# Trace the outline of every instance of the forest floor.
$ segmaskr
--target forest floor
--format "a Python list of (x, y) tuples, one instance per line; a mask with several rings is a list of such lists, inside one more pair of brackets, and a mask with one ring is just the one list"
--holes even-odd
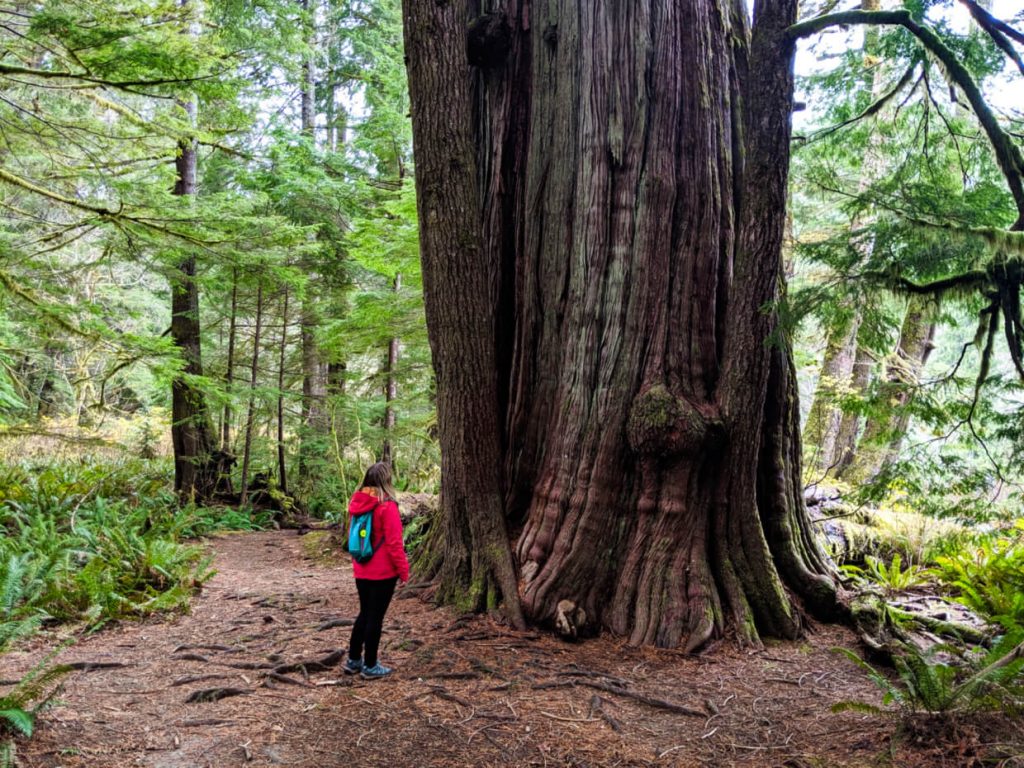
[[(338, 662), (358, 603), (347, 558), (314, 551), (325, 543), (290, 531), (223, 535), (211, 540), (217, 574), (196, 598), (188, 615), (115, 625), (83, 638), (63, 652), (59, 660), (125, 665), (74, 672), (56, 705), (41, 716), (35, 738), (17, 746), (21, 766), (194, 768), (273, 765), (332, 768), (336, 766), (733, 766), (973, 766), (979, 741), (1007, 740), (967, 723), (942, 746), (915, 745), (912, 736), (894, 737), (894, 720), (849, 712), (834, 715), (829, 707), (844, 699), (880, 703), (880, 693), (855, 664), (831, 650), (835, 646), (857, 647), (855, 636), (841, 627), (819, 627), (803, 641), (745, 650), (726, 640), (697, 657), (657, 649), (635, 649), (607, 636), (570, 645), (548, 634), (513, 632), (484, 617), (463, 617), (415, 599), (397, 599), (387, 616), (381, 658), (397, 670), (390, 679), (369, 682), (342, 676)], [(15, 677), (42, 659), (58, 638), (46, 632), (21, 649), (0, 658), (0, 677)], [(187, 702), (202, 691), (221, 688), (236, 694), (219, 700)]]

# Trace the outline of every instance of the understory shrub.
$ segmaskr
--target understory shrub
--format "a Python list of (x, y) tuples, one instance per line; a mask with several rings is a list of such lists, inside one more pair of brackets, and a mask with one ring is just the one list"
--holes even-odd
[(1020, 519), (1011, 527), (936, 558), (936, 567), (931, 571), (938, 580), (957, 594), (957, 599), (977, 612), (996, 622), (1008, 625), (1024, 626), (1024, 519)]
[(135, 460), (97, 465), (85, 460), (52, 465), (8, 465), (0, 468), (0, 652), (47, 622), (70, 620), (105, 621), (185, 608), (192, 594), (213, 575), (204, 547), (185, 541), (218, 530), (260, 528), (269, 523), (268, 514), (253, 515), (233, 509), (178, 507), (170, 486), (169, 462)]
[(894, 713), (905, 718), (921, 714), (945, 716), (982, 712), (999, 712), (1018, 718), (1024, 714), (1024, 629), (1017, 627), (1002, 635), (989, 651), (974, 651), (944, 644), (935, 645), (923, 651), (909, 646), (892, 658), (897, 675), (895, 680), (861, 659), (856, 653), (844, 648), (836, 649), (866, 671), (869, 677), (883, 693), (883, 706), (895, 708), (887, 710), (863, 701), (844, 701), (833, 706), (833, 711), (851, 710), (874, 714)]
[(24, 675), (0, 699), (0, 768), (12, 768), (17, 764), (14, 737), (19, 735), (29, 739), (33, 734), (37, 717), (51, 702), (60, 690), (59, 680), (71, 671), (71, 667), (53, 663), (53, 659), (63, 650), (62, 645)]

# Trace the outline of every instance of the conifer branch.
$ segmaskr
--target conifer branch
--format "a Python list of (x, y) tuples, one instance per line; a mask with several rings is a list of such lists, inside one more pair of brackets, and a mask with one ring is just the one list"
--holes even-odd
[(112, 80), (91, 75), (85, 72), (76, 72), (57, 70), (50, 70), (0, 63), (0, 76), (11, 76), (18, 75), (44, 79), (58, 79), (75, 80), (90, 84), (114, 88), (152, 87), (167, 85), (184, 85), (207, 81), (217, 77), (213, 74), (196, 77), (185, 77), (126, 80)]
[(793, 40), (820, 32), (830, 27), (854, 24), (902, 26), (915, 36), (919, 41), (942, 65), (951, 81), (963, 92), (988, 137), (1017, 207), (1018, 219), (1011, 229), (1024, 230), (1024, 162), (1019, 149), (1002, 128), (970, 73), (957, 56), (930, 27), (918, 23), (909, 11), (902, 9), (890, 11), (862, 11), (856, 10), (830, 14), (792, 25), (787, 31), (787, 36)]

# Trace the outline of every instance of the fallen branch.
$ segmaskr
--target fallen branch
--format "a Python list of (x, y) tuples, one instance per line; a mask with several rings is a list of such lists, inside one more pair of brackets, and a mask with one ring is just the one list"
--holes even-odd
[(618, 720), (609, 714), (603, 707), (603, 700), (595, 693), (590, 700), (590, 711), (589, 716), (592, 717), (595, 713), (600, 715), (616, 733), (622, 733), (622, 727)]
[(185, 653), (175, 657), (176, 660), (195, 661), (205, 663), (209, 663), (209, 658), (195, 653)]
[(592, 717), (584, 718), (569, 718), (556, 715), (544, 711), (540, 711), (540, 714), (547, 717), (561, 722), (578, 723), (582, 723), (597, 722), (597, 719)]
[(72, 662), (65, 665), (68, 669), (76, 671), (88, 672), (105, 669), (123, 668), (130, 665), (120, 662)]
[(224, 719), (218, 719), (212, 718), (210, 719), (200, 719), (179, 721), (176, 725), (180, 727), (203, 727), (220, 725), (233, 723), (235, 721)]
[(315, 686), (308, 683), (274, 671), (272, 671), (267, 674), (267, 678), (270, 679), (287, 684), (310, 688)]
[(218, 644), (182, 644), (173, 649), (171, 653), (176, 654), (183, 651), (198, 650), (203, 650), (218, 651), (232, 653), (238, 653), (244, 651), (241, 648)]

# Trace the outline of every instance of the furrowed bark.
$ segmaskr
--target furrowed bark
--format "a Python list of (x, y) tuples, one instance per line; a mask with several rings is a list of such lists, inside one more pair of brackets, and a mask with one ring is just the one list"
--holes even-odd
[[(522, 604), (529, 619), (552, 624), (571, 637), (609, 628), (632, 642), (694, 649), (732, 624), (754, 642), (759, 632), (793, 638), (802, 626), (786, 587), (824, 614), (833, 607), (836, 590), (801, 503), (795, 393), (786, 346), (772, 309), (779, 292), (792, 91), (791, 48), (783, 33), (795, 17), (795, 1), (761, 2), (752, 49), (744, 8), (716, 0), (568, 3), (522, 0), (488, 3), (488, 20), (479, 23), (483, 8), (474, 4), (462, 27), (494, 39), (471, 41), (476, 54), (471, 74), (465, 63), (466, 37), (439, 48), (437, 16), (451, 11), (427, 0), (408, 0), (405, 10), (426, 276), (439, 230), (460, 240), (485, 265), (483, 284), (427, 282), (427, 317), (437, 367), (439, 418), (456, 414), (457, 432), (441, 430), (443, 494), (448, 474), (488, 473), (488, 490), (495, 481), (514, 525)], [(431, 562), (442, 572), (462, 567), (475, 550), (464, 511), (444, 505), (438, 531), (448, 548), (428, 547)], [(464, 305), (498, 306), (482, 322), (442, 315), (432, 304), (455, 289)], [(464, 448), (482, 409), (488, 409), (486, 458)], [(473, 357), (487, 379), (455, 378), (445, 368)], [(423, 70), (448, 81), (450, 90), (430, 89)], [(491, 481), (491, 456), (505, 471)], [(457, 116), (458, 135), (443, 132)], [(452, 254), (444, 263), (465, 273)]]
[(434, 526), (426, 554), (416, 565), (438, 578), (440, 596), (470, 609), (496, 605), (501, 599), (512, 623), (524, 627), (503, 510), (500, 471), (500, 436), (494, 344), (496, 286), (482, 247), (475, 161), (470, 130), (471, 110), (467, 86), (468, 68), (465, 44), (466, 3), (462, 0), (439, 4), (431, 0), (406, 0), (404, 22), (418, 177), (417, 191), (426, 316), (437, 383), (438, 430), (442, 446), (441, 524)]

